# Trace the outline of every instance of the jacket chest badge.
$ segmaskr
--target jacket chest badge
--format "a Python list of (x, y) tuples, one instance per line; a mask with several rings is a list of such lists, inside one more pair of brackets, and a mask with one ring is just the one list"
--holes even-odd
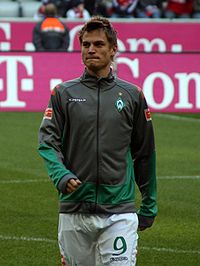
[(118, 111), (121, 112), (125, 106), (125, 104), (120, 96), (115, 103), (115, 105)]

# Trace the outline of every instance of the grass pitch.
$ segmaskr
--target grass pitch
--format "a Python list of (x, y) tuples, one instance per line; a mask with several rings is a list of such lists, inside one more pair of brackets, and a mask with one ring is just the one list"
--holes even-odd
[[(57, 198), (57, 193), (47, 175), (44, 163), (37, 153), (37, 133), (42, 117), (42, 113), (28, 113), (0, 112), (0, 252), (0, 265), (5, 266), (60, 266), (60, 257), (57, 244), (57, 211), (58, 207)], [(154, 114), (153, 119), (156, 138), (157, 154), (158, 198), (159, 213), (153, 227), (139, 234), (138, 266), (200, 266), (200, 213), (199, 209), (200, 173), (200, 115), (190, 114)], [(139, 205), (139, 192), (136, 198)]]

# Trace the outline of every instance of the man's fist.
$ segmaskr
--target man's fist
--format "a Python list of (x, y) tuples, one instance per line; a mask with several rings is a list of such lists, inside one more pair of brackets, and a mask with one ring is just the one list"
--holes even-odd
[(80, 186), (81, 182), (79, 179), (75, 179), (71, 178), (72, 179), (69, 179), (66, 185), (66, 190), (69, 194), (70, 193), (74, 191)]

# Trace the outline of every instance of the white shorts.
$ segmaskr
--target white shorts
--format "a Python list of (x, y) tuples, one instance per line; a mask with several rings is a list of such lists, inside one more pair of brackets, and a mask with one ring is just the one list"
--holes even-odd
[(118, 266), (127, 265), (132, 266), (136, 265), (137, 242), (138, 238), (137, 230), (138, 228), (138, 218), (136, 213), (126, 213), (124, 214), (102, 215), (80, 214), (59, 214), (59, 220), (58, 237), (60, 252), (67, 266), (98, 266), (111, 265)]

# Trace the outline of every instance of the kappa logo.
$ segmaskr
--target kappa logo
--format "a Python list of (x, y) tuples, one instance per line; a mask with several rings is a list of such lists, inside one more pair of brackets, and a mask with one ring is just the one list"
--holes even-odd
[(121, 97), (119, 97), (116, 102), (115, 105), (118, 111), (121, 112), (125, 106), (125, 103), (123, 101)]
[(116, 258), (112, 257), (110, 259), (111, 264), (113, 262), (119, 261), (117, 262), (122, 261), (128, 261), (128, 258), (124, 256), (125, 257), (114, 257)]
[(69, 98), (68, 101), (71, 102), (86, 102), (86, 99), (84, 98)]

